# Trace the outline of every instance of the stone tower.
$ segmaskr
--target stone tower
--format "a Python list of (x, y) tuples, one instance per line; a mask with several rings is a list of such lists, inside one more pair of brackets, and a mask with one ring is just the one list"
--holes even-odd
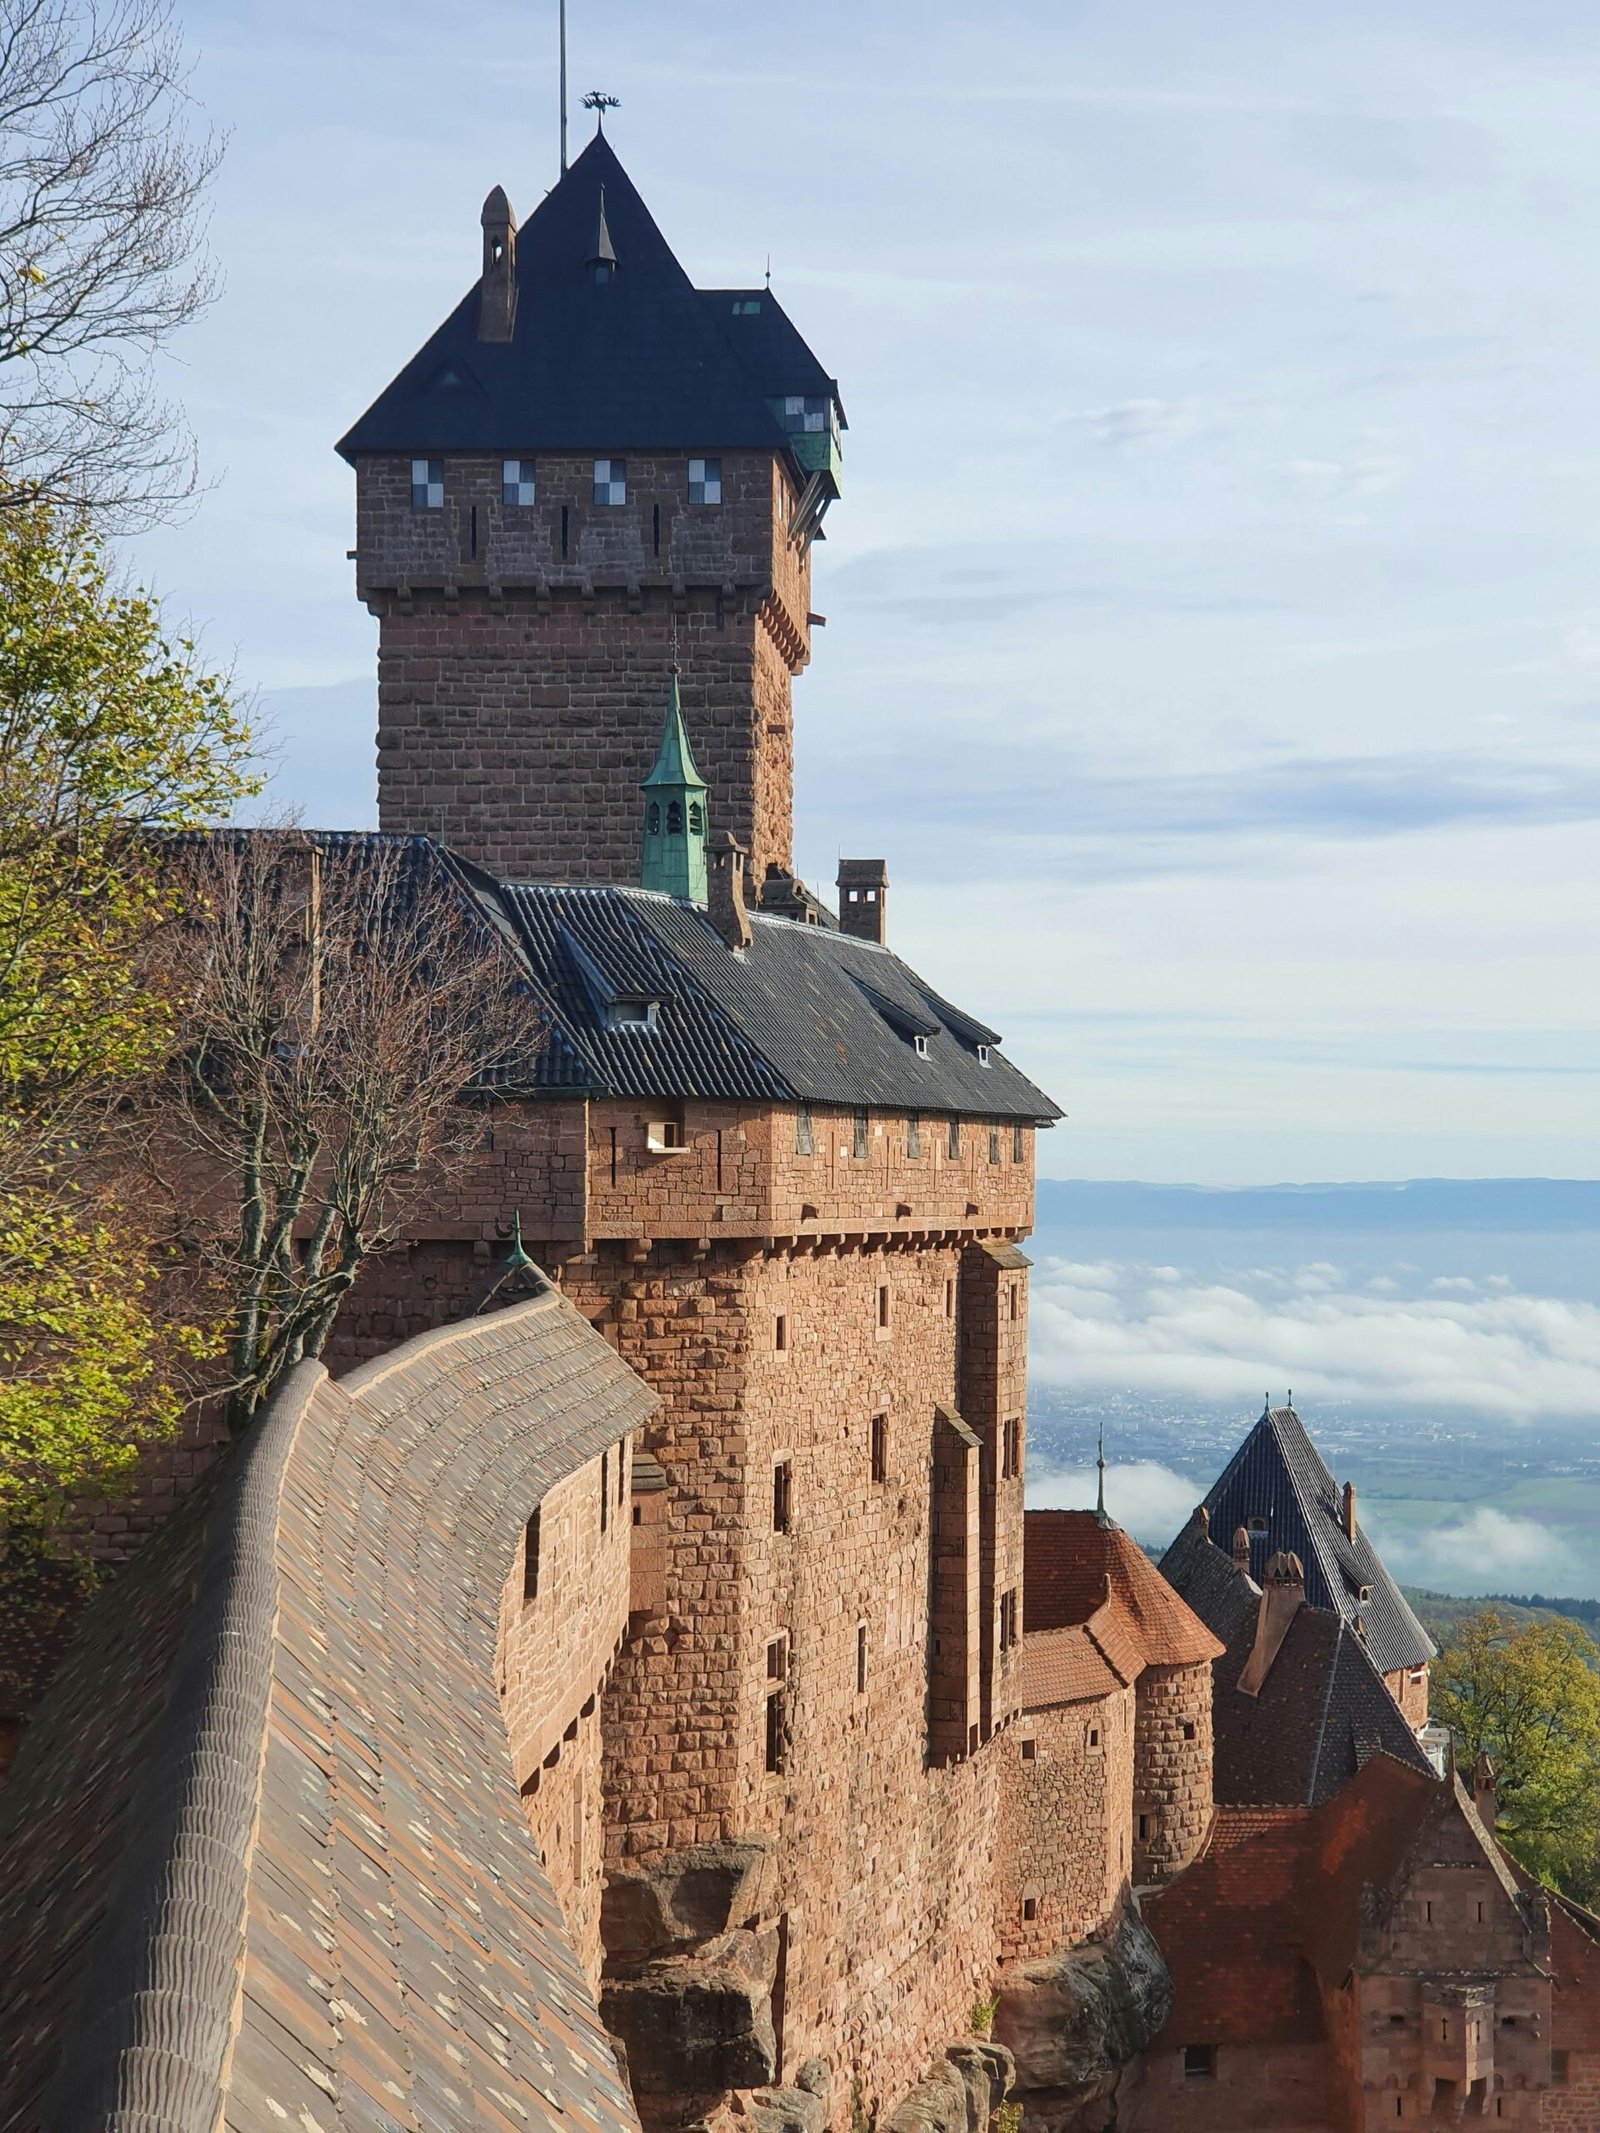
[(598, 135), (520, 229), (500, 187), (483, 204), (481, 279), (339, 444), (357, 475), (357, 592), (380, 622), (378, 759), (380, 827), (433, 835), (509, 879), (637, 883), (639, 795), (660, 740), (661, 679), (676, 651), (687, 740), (711, 790), (711, 828), (748, 848), (752, 882), (791, 865), (792, 680), (810, 656), (810, 549), (839, 486), (839, 393), (769, 290), (696, 290), (677, 262), (607, 142)]

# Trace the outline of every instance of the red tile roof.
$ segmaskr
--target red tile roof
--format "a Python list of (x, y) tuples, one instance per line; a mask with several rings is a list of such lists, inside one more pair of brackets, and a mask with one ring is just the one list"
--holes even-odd
[(1071, 1626), (1024, 1635), (1021, 1668), (1021, 1704), (1026, 1711), (1072, 1703), (1102, 1699), (1124, 1689), (1138, 1673), (1124, 1674), (1108, 1659), (1086, 1626)]
[[(1224, 1649), (1123, 1530), (1087, 1511), (1044, 1510), (1025, 1513), (1024, 1628), (1028, 1631), (1083, 1625), (1107, 1606), (1143, 1666), (1178, 1666), (1208, 1663)], [(1097, 1623), (1096, 1641), (1104, 1641)]]

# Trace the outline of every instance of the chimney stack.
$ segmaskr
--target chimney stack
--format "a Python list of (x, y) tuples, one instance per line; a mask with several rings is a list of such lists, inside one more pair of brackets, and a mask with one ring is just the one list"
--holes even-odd
[(1486, 1752), (1480, 1751), (1474, 1763), (1473, 1776), (1473, 1799), (1480, 1819), (1489, 1832), (1494, 1833), (1496, 1821), (1496, 1777), (1493, 1764)]
[(882, 945), (886, 937), (886, 894), (888, 883), (885, 861), (878, 859), (841, 859), (837, 879), (840, 929), (848, 935)]
[(712, 925), (734, 953), (747, 949), (752, 937), (744, 889), (746, 851), (729, 831), (708, 841), (707, 913)]
[(1251, 1559), (1250, 1536), (1245, 1526), (1241, 1525), (1236, 1528), (1232, 1542), (1232, 1558), (1234, 1569), (1239, 1573), (1246, 1576), (1251, 1575)]
[(1294, 1618), (1304, 1599), (1304, 1568), (1298, 1556), (1288, 1551), (1274, 1554), (1265, 1571), (1254, 1646), (1237, 1683), (1239, 1691), (1253, 1697), (1259, 1695)]
[(1356, 1538), (1356, 1494), (1354, 1484), (1347, 1481), (1343, 1488), (1342, 1501), (1342, 1522), (1346, 1538), (1353, 1544)]
[(515, 253), (516, 222), (504, 189), (496, 185), (486, 197), (480, 216), (483, 235), (483, 261), (477, 337), (480, 341), (505, 343), (512, 339), (516, 308)]

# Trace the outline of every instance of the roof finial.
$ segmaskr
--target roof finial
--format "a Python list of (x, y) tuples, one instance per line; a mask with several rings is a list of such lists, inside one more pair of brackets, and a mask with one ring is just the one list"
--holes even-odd
[(614, 110), (620, 106), (620, 98), (599, 90), (593, 90), (583, 95), (582, 106), (595, 112), (597, 137), (603, 135), (604, 114), (608, 110)]
[(769, 251), (767, 257), (765, 275), (765, 287), (770, 290), (771, 283), (771, 256)]
[(563, 177), (568, 170), (567, 39), (567, 0), (560, 0), (559, 17), (559, 93), (560, 115), (560, 172)]
[(1105, 1487), (1104, 1433), (1102, 1424), (1099, 1431), (1097, 1449), (1097, 1497), (1096, 1514), (1097, 1522), (1103, 1526), (1109, 1524), (1105, 1501)]

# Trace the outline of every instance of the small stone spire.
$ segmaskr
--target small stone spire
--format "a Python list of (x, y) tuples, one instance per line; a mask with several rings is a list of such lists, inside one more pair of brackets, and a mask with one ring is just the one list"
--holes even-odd
[(696, 769), (682, 712), (678, 669), (675, 662), (671, 670), (668, 704), (657, 759), (641, 788), (645, 797), (641, 850), (640, 886), (702, 904), (707, 902), (706, 833), (706, 798), (709, 788)]

